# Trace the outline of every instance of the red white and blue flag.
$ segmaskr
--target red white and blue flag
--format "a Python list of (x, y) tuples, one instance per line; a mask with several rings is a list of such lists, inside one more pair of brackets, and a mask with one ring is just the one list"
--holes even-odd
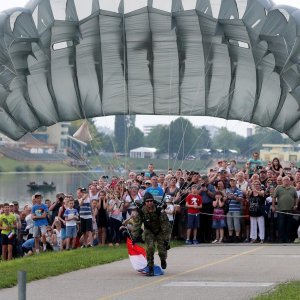
[[(127, 237), (127, 241), (126, 241), (129, 258), (132, 265), (135, 270), (144, 274), (148, 274), (148, 269), (146, 256), (146, 252), (144, 248), (136, 244), (133, 244), (131, 239)], [(154, 274), (155, 276), (162, 275), (165, 273), (163, 271), (159, 266), (155, 265), (154, 268)]]

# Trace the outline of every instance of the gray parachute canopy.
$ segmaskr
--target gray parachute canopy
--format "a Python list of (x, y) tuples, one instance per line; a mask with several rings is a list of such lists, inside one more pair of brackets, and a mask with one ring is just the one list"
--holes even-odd
[[(103, 10), (101, 4), (110, 0), (82, 0), (85, 6), (90, 5), (90, 15), (82, 20), (78, 18), (77, 0), (32, 0), (23, 8), (10, 9), (0, 14), (0, 131), (15, 140), (42, 126), (49, 126), (57, 122), (120, 114), (149, 114), (210, 116), (244, 121), (273, 128), (288, 135), (294, 140), (300, 140), (300, 10), (286, 6), (275, 6), (270, 0), (238, 0), (246, 9), (242, 16), (235, 0), (222, 0), (218, 18), (213, 18), (214, 0), (198, 0), (194, 10), (184, 10), (180, 0), (172, 0), (171, 13), (153, 7), (153, 1), (148, 0), (147, 6), (124, 14), (124, 2), (120, 1), (119, 12)], [(65, 20), (56, 20), (53, 11), (58, 2), (62, 7)]]

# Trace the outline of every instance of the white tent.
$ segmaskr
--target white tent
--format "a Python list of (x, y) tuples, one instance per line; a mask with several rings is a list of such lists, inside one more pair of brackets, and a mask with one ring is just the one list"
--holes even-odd
[(135, 149), (130, 150), (130, 157), (133, 158), (154, 158), (156, 157), (156, 153), (157, 149), (155, 148), (144, 147), (140, 147)]

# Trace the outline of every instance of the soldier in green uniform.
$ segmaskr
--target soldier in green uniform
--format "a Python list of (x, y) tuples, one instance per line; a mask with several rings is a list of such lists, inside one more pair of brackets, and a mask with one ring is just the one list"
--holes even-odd
[[(153, 195), (149, 193), (145, 193), (144, 198), (144, 206), (138, 209), (138, 215), (136, 221), (136, 226), (140, 228), (144, 223), (144, 229), (143, 238), (145, 242), (147, 259), (149, 270), (148, 276), (154, 276), (154, 261), (155, 245), (157, 246), (158, 254), (161, 261), (161, 265), (162, 269), (166, 269), (167, 265), (166, 258), (167, 260), (167, 251), (169, 248), (169, 239), (171, 232), (171, 228), (166, 213), (159, 207), (154, 204), (154, 200)], [(135, 233), (140, 231), (136, 229), (132, 234), (134, 239), (138, 238)]]

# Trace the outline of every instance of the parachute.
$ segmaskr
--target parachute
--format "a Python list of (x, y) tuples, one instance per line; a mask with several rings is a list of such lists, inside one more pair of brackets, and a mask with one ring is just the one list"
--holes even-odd
[[(0, 13), (0, 131), (15, 140), (42, 126), (49, 126), (58, 122), (121, 114), (181, 115), (186, 116), (210, 116), (244, 121), (275, 129), (286, 134), (294, 140), (300, 140), (300, 11), (287, 5), (275, 6), (270, 0), (236, 0), (246, 6), (242, 16), (235, 0), (222, 0), (218, 18), (213, 17), (214, 0), (197, 0), (193, 10), (184, 10), (182, 0), (172, 0), (171, 13), (153, 7), (153, 1), (148, 0), (147, 6), (125, 13), (123, 0), (120, 4), (118, 12), (108, 11), (101, 8), (102, 3), (109, 0), (90, 0), (90, 16), (79, 20), (78, 0), (32, 0), (23, 8), (15, 8)], [(54, 19), (53, 6), (58, 2), (65, 3), (61, 9), (66, 16), (63, 20)]]

